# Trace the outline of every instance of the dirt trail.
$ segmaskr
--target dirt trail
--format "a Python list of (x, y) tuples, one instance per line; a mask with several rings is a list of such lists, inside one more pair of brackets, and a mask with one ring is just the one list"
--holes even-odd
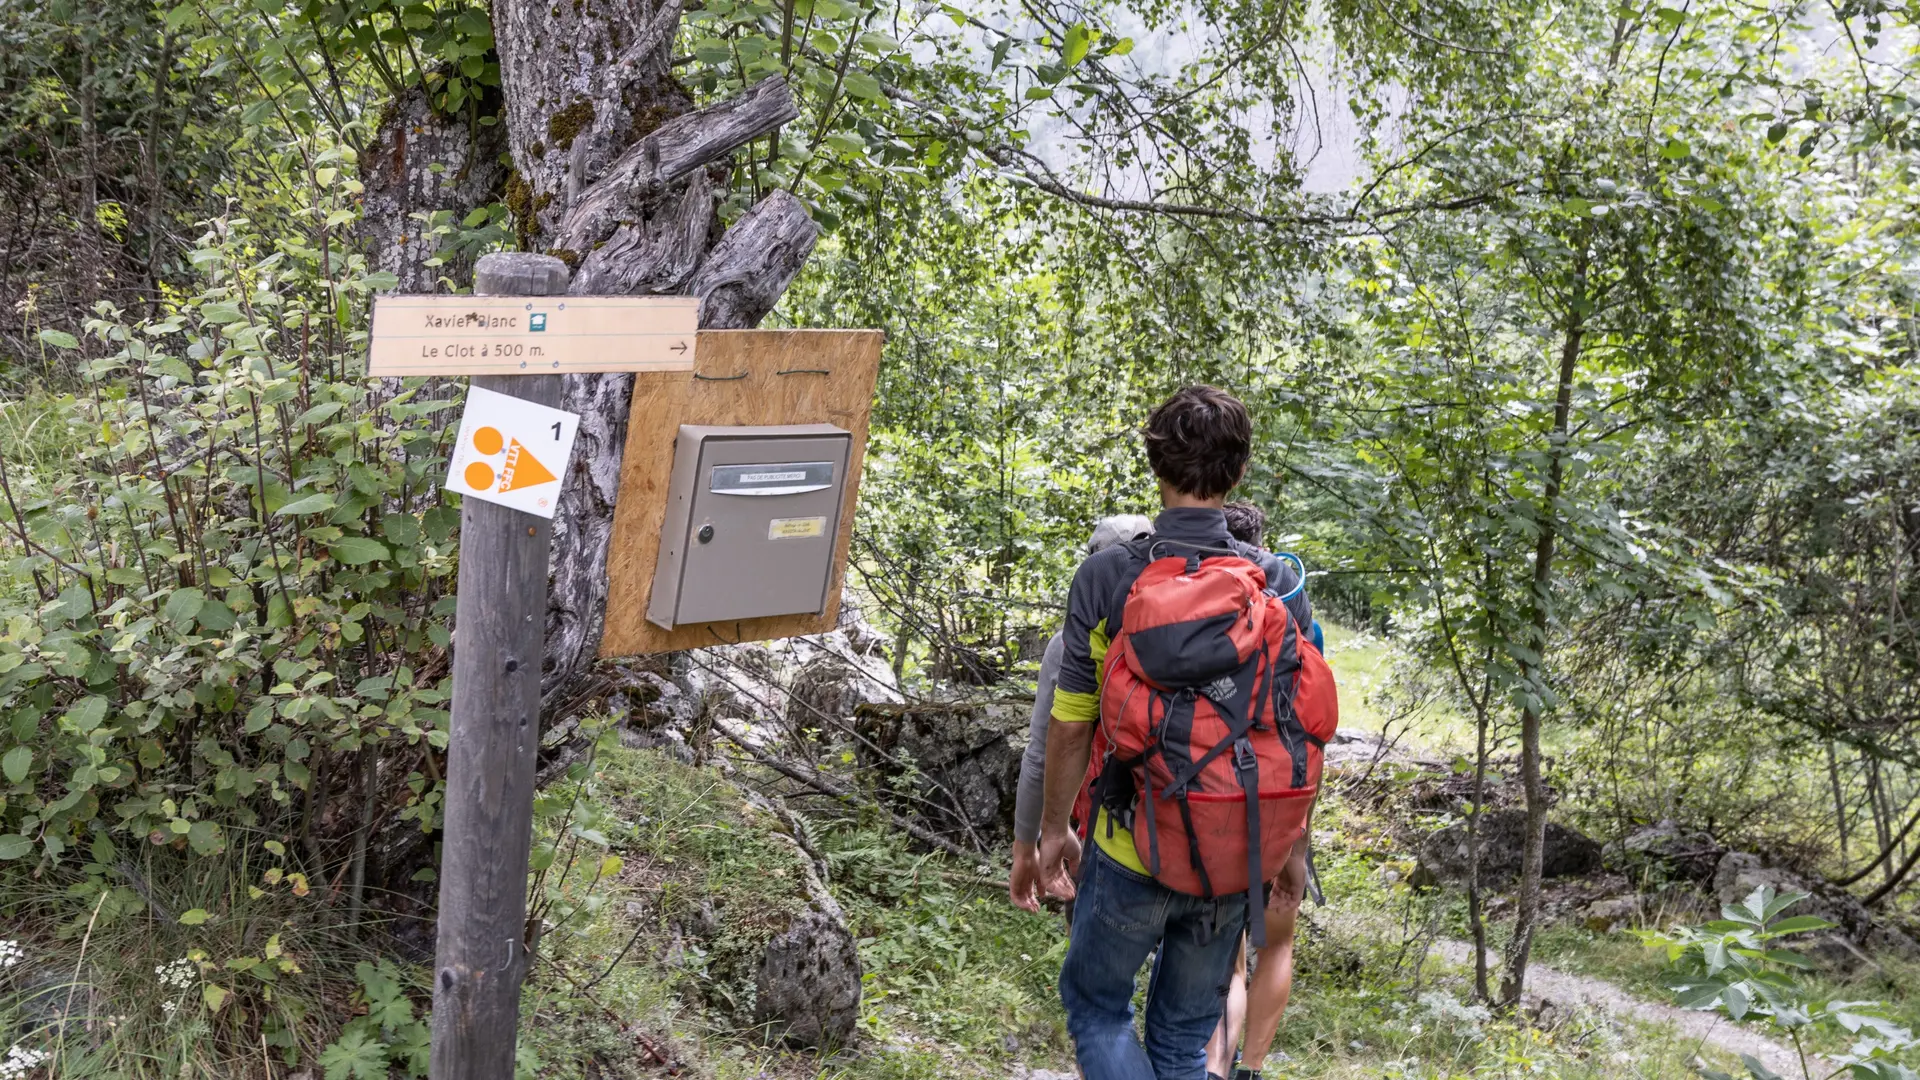
[[(1699, 1012), (1641, 999), (1602, 979), (1565, 973), (1539, 964), (1528, 965), (1526, 998), (1545, 1001), (1561, 1007), (1585, 1006), (1614, 1016), (1643, 1022), (1669, 1024), (1684, 1036), (1736, 1055), (1750, 1055), (1783, 1077), (1803, 1076), (1801, 1064), (1793, 1048), (1725, 1020), (1714, 1013)], [(1448, 963), (1469, 966), (1473, 963), (1472, 946), (1465, 941), (1440, 941), (1433, 950)], [(1808, 1058), (1817, 1076), (1830, 1074), (1832, 1067), (1817, 1057)]]

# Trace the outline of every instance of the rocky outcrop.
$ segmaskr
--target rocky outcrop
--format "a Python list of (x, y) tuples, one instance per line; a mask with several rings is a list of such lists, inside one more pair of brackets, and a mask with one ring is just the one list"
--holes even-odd
[(1655, 824), (1642, 827), (1607, 845), (1604, 852), (1608, 865), (1637, 878), (1654, 877), (1662, 880), (1705, 883), (1712, 879), (1726, 849), (1709, 833), (1684, 829), (1672, 820), (1664, 820)]
[(849, 737), (855, 708), (864, 702), (897, 703), (903, 701), (883, 654), (880, 635), (847, 611), (844, 604), (842, 626), (828, 633), (771, 642), (698, 649), (672, 655), (670, 681), (679, 693), (662, 697), (662, 706), (676, 705), (693, 713), (688, 722), (697, 722), (699, 712), (709, 711), (738, 720), (770, 741), (783, 736), (814, 732), (830, 741)]
[(826, 885), (826, 864), (806, 842), (804, 826), (782, 804), (749, 795), (752, 804), (767, 809), (780, 819), (786, 831), (776, 834), (791, 845), (810, 907), (767, 941), (755, 980), (754, 1023), (768, 1028), (789, 1042), (808, 1047), (837, 1047), (851, 1041), (859, 1015), (863, 969), (842, 909)]
[(873, 769), (885, 782), (881, 786), (900, 810), (961, 835), (991, 844), (1010, 838), (1013, 801), (1032, 703), (1017, 700), (991, 703), (864, 704), (855, 711), (860, 742), (855, 750), (862, 768)]
[(1644, 897), (1637, 895), (1626, 895), (1600, 899), (1590, 903), (1580, 913), (1580, 923), (1588, 929), (1602, 934), (1633, 923), (1644, 914), (1646, 902)]
[(1742, 904), (1757, 888), (1770, 887), (1777, 893), (1800, 892), (1809, 897), (1787, 911), (1787, 915), (1810, 915), (1836, 925), (1834, 932), (1803, 940), (1800, 947), (1815, 957), (1844, 968), (1870, 962), (1874, 956), (1890, 953), (1906, 956), (1920, 955), (1920, 943), (1877, 917), (1853, 895), (1827, 881), (1768, 863), (1760, 855), (1730, 850), (1719, 861), (1711, 881), (1715, 897), (1724, 905)]
[[(1498, 889), (1515, 881), (1520, 875), (1525, 839), (1525, 813), (1517, 809), (1502, 809), (1483, 812), (1478, 824), (1481, 884)], [(1465, 885), (1469, 876), (1469, 854), (1466, 822), (1459, 822), (1431, 835), (1419, 847), (1416, 869), (1409, 883), (1426, 888), (1438, 884)], [(1601, 845), (1573, 828), (1549, 821), (1546, 830), (1543, 872), (1547, 879), (1591, 874), (1601, 868)]]
[(859, 1013), (862, 971), (855, 944), (843, 919), (818, 910), (801, 916), (767, 943), (756, 980), (755, 1024), (768, 1026), (789, 1042), (808, 1047), (831, 1047), (844, 1045), (852, 1038)]

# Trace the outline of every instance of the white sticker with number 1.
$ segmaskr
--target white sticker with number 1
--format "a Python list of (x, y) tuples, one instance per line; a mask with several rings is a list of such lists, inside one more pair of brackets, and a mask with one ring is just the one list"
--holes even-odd
[(551, 519), (555, 512), (578, 427), (579, 415), (474, 386), (468, 394), (445, 489)]

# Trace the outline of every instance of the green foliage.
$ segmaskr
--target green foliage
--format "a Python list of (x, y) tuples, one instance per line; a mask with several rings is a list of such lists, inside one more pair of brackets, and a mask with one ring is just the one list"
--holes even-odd
[[(1815, 1001), (1802, 981), (1811, 963), (1797, 953), (1776, 946), (1781, 939), (1832, 928), (1832, 924), (1811, 916), (1781, 916), (1808, 895), (1803, 893), (1776, 894), (1770, 887), (1759, 887), (1740, 904), (1724, 906), (1721, 921), (1666, 932), (1640, 931), (1641, 938), (1651, 947), (1664, 949), (1669, 962), (1665, 982), (1682, 1008), (1719, 1012), (1735, 1021), (1754, 1021), (1788, 1038), (1799, 1053), (1806, 1080), (1817, 1077), (1808, 1061), (1807, 1039), (1823, 1029), (1843, 1031), (1856, 1039), (1849, 1051), (1832, 1057), (1832, 1063), (1860, 1080), (1912, 1080), (1917, 1074), (1902, 1060), (1920, 1045), (1909, 1030), (1888, 1019), (1880, 1003), (1867, 1001)], [(1753, 1080), (1781, 1080), (1774, 1072), (1750, 1056), (1742, 1059)], [(1731, 1080), (1726, 1074), (1709, 1070), (1702, 1073), (1710, 1080)]]
[(427, 1076), (430, 1032), (426, 1018), (417, 1018), (407, 991), (415, 989), (406, 984), (400, 971), (384, 959), (376, 963), (360, 962), (354, 971), (360, 986), (357, 1003), (365, 1012), (348, 1022), (337, 1039), (320, 1052), (318, 1060), (327, 1080), (386, 1080), (394, 1067), (410, 1078)]
[(865, 976), (863, 1027), (879, 1036), (901, 1029), (924, 1032), (965, 1047), (990, 1047), (1009, 1038), (1034, 1049), (1064, 1049), (1066, 1042), (1053, 984), (1067, 941), (1053, 919), (1036, 919), (1009, 906), (1004, 891), (955, 868), (950, 858), (911, 851), (895, 829), (867, 825), (825, 831), (818, 843), (857, 938)]
[(94, 893), (109, 887), (102, 870), (142, 844), (216, 857), (234, 843), (296, 844), (297, 861), (276, 884), (306, 891), (306, 877), (344, 855), (323, 827), (328, 797), (350, 789), (358, 756), (386, 748), (411, 764), (390, 774), (397, 817), (424, 832), (437, 828), (440, 798), (428, 757), (444, 745), (446, 624), (457, 512), (438, 499), (449, 400), (420, 400), (417, 387), (394, 393), (351, 379), (343, 351), (361, 339), (351, 313), (388, 280), (335, 240), (315, 249), (304, 235), (238, 217), (212, 220), (190, 254), (202, 287), (143, 317), (102, 302), (74, 350), (83, 393), (49, 400), (37, 425), (73, 433), (72, 458), (35, 464), (14, 457), (6, 475), (13, 548), (0, 608), (0, 688), (11, 743), (0, 760), (9, 787), (0, 856), (85, 871)]

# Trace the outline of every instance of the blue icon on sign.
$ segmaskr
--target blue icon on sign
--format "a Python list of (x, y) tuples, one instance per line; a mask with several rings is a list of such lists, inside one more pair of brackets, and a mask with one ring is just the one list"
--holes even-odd
[(535, 313), (530, 316), (529, 323), (529, 330), (532, 332), (542, 332), (546, 329), (547, 317), (546, 313)]

